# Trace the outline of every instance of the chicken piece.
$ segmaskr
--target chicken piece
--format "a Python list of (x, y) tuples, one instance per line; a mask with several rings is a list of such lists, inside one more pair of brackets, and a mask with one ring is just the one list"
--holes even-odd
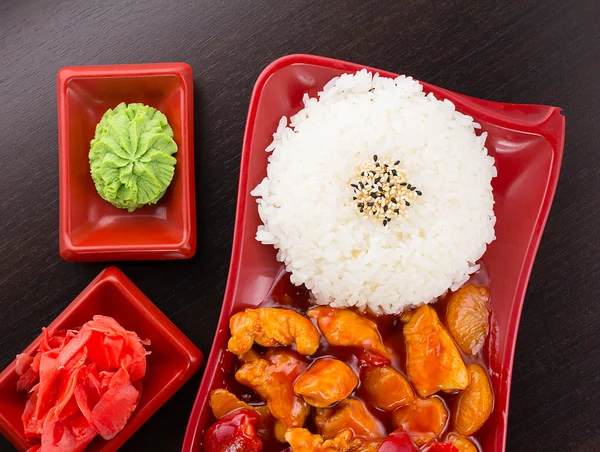
[(315, 420), (319, 433), (326, 439), (334, 438), (337, 434), (346, 429), (350, 429), (353, 433), (354, 437), (369, 440), (384, 438), (386, 435), (386, 431), (383, 425), (367, 408), (363, 402), (355, 398), (347, 398), (342, 401), (333, 408), (317, 409)]
[(336, 359), (330, 358), (320, 358), (312, 363), (312, 365), (294, 382), (294, 389), (295, 393), (301, 395), (308, 404), (320, 408), (325, 408), (344, 399), (349, 396), (358, 384), (358, 378), (352, 369), (345, 363)]
[(293, 452), (346, 452), (353, 448), (352, 441), (353, 436), (352, 432), (348, 429), (342, 431), (332, 439), (325, 440), (321, 435), (313, 434), (308, 430), (304, 428), (290, 428), (285, 435), (285, 439), (290, 445)]
[(413, 315), (416, 311), (415, 309), (411, 309), (407, 310), (404, 310), (400, 315), (400, 320), (402, 323), (406, 323), (409, 322)]
[(421, 447), (433, 441), (440, 436), (446, 425), (448, 418), (448, 411), (443, 401), (439, 397), (435, 396), (425, 399), (416, 398), (413, 404), (396, 409), (392, 415), (392, 421), (395, 427), (399, 429), (403, 429), (410, 437), (417, 447)]
[(448, 330), (460, 348), (465, 354), (473, 356), (479, 353), (483, 347), (484, 343), (489, 331), (489, 318), (490, 310), (488, 305), (490, 298), (489, 290), (485, 287), (480, 287), (469, 284), (462, 287), (449, 295), (446, 317), (446, 323)]
[(379, 439), (365, 440), (361, 438), (356, 438), (352, 443), (354, 448), (350, 452), (379, 452), (382, 444), (384, 440), (383, 438)]
[(228, 414), (232, 411), (239, 408), (252, 409), (250, 405), (242, 401), (236, 396), (227, 390), (225, 389), (216, 389), (210, 392), (210, 400), (209, 402), (215, 418), (219, 419)]
[(290, 445), (292, 452), (377, 452), (383, 440), (366, 440), (362, 438), (354, 438), (351, 430), (347, 429), (340, 431), (334, 438), (325, 440), (320, 434), (313, 434), (308, 430), (304, 428), (291, 428), (286, 432), (285, 439)]
[(294, 393), (293, 384), (296, 378), (305, 371), (308, 365), (296, 352), (289, 350), (269, 349), (263, 357), (256, 357), (252, 361), (244, 363), (236, 372), (235, 377), (238, 382), (254, 390), (267, 404), (272, 415), (277, 421), (275, 427), (275, 435), (281, 442), (288, 427), (302, 427), (310, 412), (310, 408), (302, 398)]
[(485, 370), (480, 365), (472, 363), (468, 367), (468, 371), (470, 378), (470, 383), (467, 389), (458, 395), (454, 423), (456, 432), (464, 436), (470, 436), (476, 433), (482, 426), (489, 417), (493, 408), (493, 393), (489, 378)]
[(385, 411), (392, 411), (399, 407), (412, 404), (415, 399), (414, 393), (410, 384), (402, 374), (390, 366), (384, 366), (380, 367), (366, 367), (361, 370), (361, 386), (366, 393), (367, 400), (374, 406)]
[(322, 434), (324, 430), (328, 420), (335, 414), (335, 408), (321, 408), (314, 411), (314, 422), (316, 426), (319, 433)]
[(325, 338), (330, 345), (339, 346), (349, 346), (372, 351), (381, 356), (390, 359), (390, 354), (383, 343), (376, 324), (367, 318), (349, 309), (339, 309), (327, 307), (320, 307), (309, 310), (307, 314), (309, 318), (313, 318), (317, 320), (318, 327)]
[(463, 436), (459, 435), (455, 433), (449, 433), (446, 440), (452, 444), (457, 448), (459, 452), (479, 452), (477, 446), (469, 439)]
[(247, 309), (232, 316), (229, 325), (232, 336), (228, 343), (228, 350), (237, 355), (244, 353), (250, 350), (254, 342), (265, 347), (275, 347), (279, 345), (288, 346), (294, 344), (299, 354), (306, 355), (313, 355), (319, 346), (320, 338), (319, 332), (309, 319), (292, 310), (277, 308), (257, 308), (255, 309)]
[(250, 349), (250, 350), (244, 353), (237, 356), (239, 362), (243, 364), (247, 363), (251, 363), (258, 360), (262, 359), (262, 355), (253, 349)]
[(420, 306), (406, 324), (403, 331), (405, 339), (407, 352), (407, 373), (417, 392), (421, 397), (427, 397), (441, 390), (448, 392), (465, 389), (469, 383), (469, 376), (464, 362), (456, 345), (441, 323), (435, 311), (428, 305)]
[(285, 434), (285, 440), (290, 444), (292, 452), (320, 452), (324, 440), (321, 435), (311, 433), (307, 428), (289, 428)]

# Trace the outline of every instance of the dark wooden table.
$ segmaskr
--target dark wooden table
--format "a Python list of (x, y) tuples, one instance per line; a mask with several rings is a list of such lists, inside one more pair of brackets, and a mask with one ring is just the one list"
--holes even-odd
[[(567, 118), (567, 138), (561, 180), (527, 293), (515, 360), (510, 413), (508, 451), (599, 451), (600, 445), (600, 286), (599, 282), (600, 174), (600, 2), (596, 0), (519, 0), (512, 1), (428, 0), (345, 1), (341, 0), (230, 0), (136, 1), (1, 0), (0, 5), (0, 369), (9, 363), (87, 284), (107, 263), (76, 264), (62, 261), (58, 253), (58, 208), (56, 74), (61, 66), (166, 61), (187, 61), (194, 70), (195, 96), (196, 195), (198, 199), (198, 255), (186, 262), (123, 262), (117, 264), (206, 354), (210, 349), (227, 276), (233, 228), (240, 150), (248, 103), (253, 83), (262, 69), (275, 58), (290, 53), (314, 53), (412, 75), (445, 88), (482, 98), (508, 102), (549, 104), (563, 107)], [(147, 422), (122, 448), (126, 450), (179, 450), (201, 374), (196, 376)], [(11, 450), (10, 444), (1, 438), (0, 450)]]

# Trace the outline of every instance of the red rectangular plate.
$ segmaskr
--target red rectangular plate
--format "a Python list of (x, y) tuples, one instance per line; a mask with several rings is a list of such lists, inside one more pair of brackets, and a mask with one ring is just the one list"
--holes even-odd
[[(115, 451), (199, 369), (203, 356), (196, 346), (116, 267), (109, 267), (99, 274), (77, 298), (47, 327), (58, 330), (78, 327), (91, 320), (94, 315), (104, 315), (112, 317), (126, 329), (134, 331), (143, 339), (149, 338), (152, 344), (147, 348), (152, 352), (147, 358), (147, 372), (142, 381), (142, 395), (137, 407), (123, 430), (108, 442), (98, 435), (85, 450), (92, 452), (97, 451), (108, 452)], [(18, 450), (25, 451), (30, 445), (25, 439), (21, 417), (27, 399), (24, 394), (16, 392), (17, 375), (15, 371), (15, 360), (0, 375), (0, 432), (8, 438)], [(37, 350), (42, 338), (42, 334), (23, 352), (33, 355)]]
[[(497, 238), (488, 249), (483, 258), (491, 277), (492, 304), (497, 323), (491, 334), (489, 364), (495, 395), (495, 408), (483, 434), (482, 445), (485, 452), (505, 451), (510, 386), (515, 343), (526, 287), (557, 183), (564, 144), (565, 117), (559, 108), (546, 106), (505, 104), (476, 99), (422, 83), (426, 92), (433, 92), (437, 98), (451, 100), (460, 112), (472, 116), (488, 133), (487, 148), (496, 161), (499, 176), (493, 180)], [(346, 72), (356, 72), (366, 66), (310, 55), (291, 55), (277, 60), (268, 66), (258, 78), (251, 99), (242, 152), (237, 211), (230, 272), (217, 333), (187, 429), (183, 451), (200, 451), (202, 435), (211, 415), (207, 394), (233, 370), (232, 354), (224, 352), (229, 334), (228, 323), (230, 316), (241, 309), (258, 305), (265, 297), (281, 267), (275, 258), (275, 250), (256, 241), (254, 237), (260, 223), (255, 200), (249, 193), (265, 176), (268, 154), (264, 150), (270, 142), (281, 117), (293, 115), (302, 108), (302, 97), (305, 92), (314, 97), (330, 79)], [(396, 74), (366, 67), (387, 77), (396, 77)]]
[[(60, 215), (59, 230), (60, 254), (65, 259), (73, 261), (90, 261), (144, 259), (181, 259), (193, 256), (196, 249), (196, 220), (195, 213), (193, 119), (193, 80), (191, 67), (185, 63), (157, 63), (152, 64), (69, 67), (62, 68), (58, 73), (57, 84), (59, 139), (59, 171)], [(177, 159), (174, 177), (164, 196), (154, 205), (148, 205), (131, 212), (115, 207), (100, 197), (91, 178), (88, 155), (97, 124), (108, 109), (116, 107), (120, 102), (145, 104), (156, 108), (165, 114), (174, 132), (174, 139), (178, 146)]]

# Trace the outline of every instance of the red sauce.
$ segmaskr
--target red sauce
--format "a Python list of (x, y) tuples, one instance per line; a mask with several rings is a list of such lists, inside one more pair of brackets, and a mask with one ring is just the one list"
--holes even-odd
[[(269, 294), (259, 307), (279, 307), (290, 308), (305, 315), (307, 310), (315, 305), (311, 302), (311, 292), (303, 286), (294, 286), (290, 281), (288, 273), (283, 271), (278, 277)], [(375, 315), (367, 312), (366, 316), (375, 322), (385, 345), (391, 353), (393, 367), (401, 372), (408, 379), (406, 371), (406, 352), (403, 334), (403, 324), (397, 315)], [(310, 361), (325, 356), (331, 356), (346, 363), (360, 375), (359, 363), (356, 356), (357, 350), (347, 347), (338, 347), (329, 345), (322, 336), (321, 343), (317, 353), (306, 359)], [(237, 361), (236, 366), (229, 380), (224, 382), (224, 387), (237, 395), (240, 399), (252, 404), (259, 404), (263, 401), (249, 389), (239, 384), (233, 376), (238, 367)], [(352, 395), (362, 400), (368, 406), (371, 411), (386, 427), (388, 434), (395, 430), (391, 414), (375, 408), (366, 401), (359, 382), (359, 386)], [(453, 431), (451, 423), (453, 410), (457, 393), (449, 394), (440, 391), (436, 395), (442, 398), (450, 414), (448, 424), (438, 440), (443, 440), (447, 434)], [(489, 286), (489, 277), (486, 269), (483, 267), (472, 275), (468, 283), (483, 286)], [(263, 452), (277, 452), (289, 450), (287, 443), (281, 443), (274, 440), (264, 441)], [(486, 346), (481, 353), (475, 357), (467, 356), (461, 353), (465, 364), (477, 362), (489, 373), (487, 364), (484, 359), (488, 342), (486, 339)], [(447, 304), (445, 297), (440, 297), (432, 306), (436, 311), (441, 321), (445, 320)], [(317, 431), (310, 415), (304, 426), (313, 432)], [(485, 423), (480, 432), (470, 439), (479, 446), (478, 436), (487, 428)], [(254, 348), (262, 351), (263, 348), (255, 344)]]

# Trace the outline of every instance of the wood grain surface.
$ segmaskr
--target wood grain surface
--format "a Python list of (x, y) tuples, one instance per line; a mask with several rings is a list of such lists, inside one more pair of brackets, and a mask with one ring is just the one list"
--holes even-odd
[[(445, 0), (390, 0), (368, 1), (318, 0), (148, 0), (138, 1), (0, 0), (0, 369), (9, 363), (107, 264), (103, 263), (77, 264), (61, 260), (58, 253), (58, 207), (56, 73), (61, 66), (169, 61), (187, 61), (194, 70), (195, 102), (196, 195), (198, 202), (198, 253), (190, 261), (117, 263), (120, 268), (207, 354), (210, 349), (226, 282), (231, 246), (241, 143), (251, 89), (260, 71), (273, 59), (289, 53), (311, 53), (352, 61), (401, 73), (471, 96), (507, 102), (548, 104), (563, 107), (567, 118), (567, 139), (561, 179), (531, 279), (522, 318), (515, 361), (509, 425), (509, 451), (600, 451), (600, 247), (600, 184), (600, 0)], [(200, 373), (170, 400), (121, 449), (179, 451), (200, 377)], [(12, 450), (10, 444), (2, 437), (0, 451)]]

